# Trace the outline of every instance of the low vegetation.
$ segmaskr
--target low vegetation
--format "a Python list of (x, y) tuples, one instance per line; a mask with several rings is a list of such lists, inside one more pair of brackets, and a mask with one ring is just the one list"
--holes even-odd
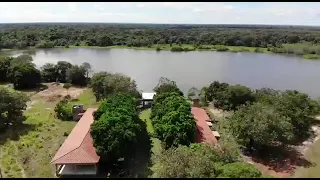
[(161, 154), (154, 156), (153, 160), (154, 162), (153, 170), (154, 172), (153, 177), (157, 178), (161, 177), (162, 178), (234, 178), (255, 178), (262, 177), (262, 173), (252, 165), (239, 161), (240, 153), (232, 157), (228, 156), (227, 152), (222, 153), (216, 148), (208, 145), (202, 144), (191, 144), (189, 147), (185, 146), (180, 146), (176, 148), (171, 148), (165, 151)]

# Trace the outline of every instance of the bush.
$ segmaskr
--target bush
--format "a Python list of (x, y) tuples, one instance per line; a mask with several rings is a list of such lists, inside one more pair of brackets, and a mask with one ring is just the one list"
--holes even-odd
[(172, 47), (171, 50), (173, 52), (181, 52), (185, 50), (181, 47)]
[(223, 46), (215, 46), (215, 49), (218, 51), (228, 51), (229, 49), (227, 47)]
[(156, 51), (161, 51), (162, 50), (159, 46), (158, 48), (157, 46)]
[(218, 174), (218, 178), (260, 178), (262, 177), (262, 173), (252, 165), (245, 162), (237, 162), (233, 163), (227, 164), (221, 167), (217, 170), (219, 175)]
[(52, 42), (43, 42), (45, 41), (41, 42), (35, 46), (37, 47), (35, 48), (54, 48), (54, 43)]
[[(165, 150), (160, 154), (156, 154), (152, 159), (154, 164), (152, 168), (153, 172), (153, 177), (158, 178), (204, 178), (227, 177), (233, 177), (237, 178), (244, 177), (261, 177), (261, 173), (253, 166), (244, 162), (242, 162), (238, 159), (234, 159), (230, 161), (229, 157), (223, 157), (226, 155), (217, 149), (217, 148), (203, 144), (191, 144), (189, 147), (185, 146), (180, 146), (177, 148), (172, 148)], [(232, 170), (236, 171), (232, 174)]]
[(64, 132), (63, 136), (68, 136), (70, 134), (68, 132)]
[(56, 105), (54, 110), (56, 114), (57, 118), (59, 118), (61, 120), (68, 121), (73, 119), (72, 108), (70, 104), (69, 105), (68, 100), (64, 99), (62, 100)]

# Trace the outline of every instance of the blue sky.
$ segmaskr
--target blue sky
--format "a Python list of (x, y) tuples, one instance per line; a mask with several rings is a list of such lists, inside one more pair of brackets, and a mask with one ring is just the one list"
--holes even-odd
[(320, 25), (320, 3), (288, 2), (202, 2), (0, 2), (0, 23), (31, 22), (114, 22), (147, 23), (178, 23), (201, 24), (266, 24), (289, 25)]

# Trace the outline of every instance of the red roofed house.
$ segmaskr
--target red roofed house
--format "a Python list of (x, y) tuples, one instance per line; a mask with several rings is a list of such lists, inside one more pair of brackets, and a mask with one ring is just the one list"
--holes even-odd
[(97, 171), (97, 164), (100, 158), (96, 153), (90, 133), (90, 126), (94, 121), (93, 117), (93, 113), (96, 109), (92, 108), (88, 108), (83, 115), (71, 132), (57, 152), (50, 163), (56, 165), (56, 172), (57, 176), (64, 175), (96, 175)]
[(213, 133), (213, 132), (209, 126), (212, 126), (211, 120), (204, 109), (197, 107), (192, 107), (191, 111), (193, 115), (196, 122), (197, 132), (195, 142), (198, 143), (206, 143), (213, 144), (213, 145), (217, 144), (217, 140)]

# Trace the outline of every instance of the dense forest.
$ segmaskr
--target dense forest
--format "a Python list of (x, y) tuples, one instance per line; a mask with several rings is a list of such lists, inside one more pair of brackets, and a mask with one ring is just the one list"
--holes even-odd
[(38, 23), (34, 24), (0, 24), (0, 48), (25, 48), (29, 46), (46, 47), (75, 45), (76, 46), (82, 45), (93, 46), (106, 46), (119, 45), (140, 47), (143, 46), (150, 46), (156, 44), (183, 44), (206, 45), (246, 46), (247, 47), (279, 47), (283, 44), (307, 43), (320, 44), (320, 32), (318, 27), (292, 26), (268, 26), (246, 25), (176, 25), (154, 24), (104, 24), (82, 23), (73, 24), (71, 23)]

